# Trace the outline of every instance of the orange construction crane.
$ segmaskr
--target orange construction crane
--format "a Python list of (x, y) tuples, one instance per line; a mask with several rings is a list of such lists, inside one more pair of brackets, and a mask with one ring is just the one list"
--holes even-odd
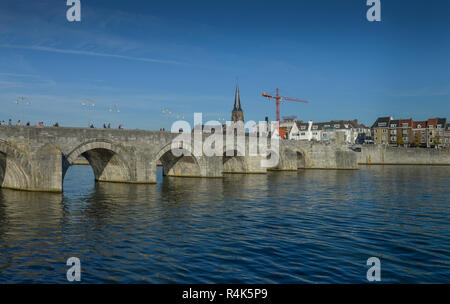
[(280, 120), (280, 101), (284, 101), (284, 100), (300, 102), (304, 103), (308, 103), (308, 101), (302, 100), (295, 98), (291, 98), (287, 97), (279, 96), (279, 90), (277, 87), (276, 92), (276, 96), (272, 96), (265, 93), (265, 92), (261, 95), (269, 99), (275, 99), (276, 101), (276, 118), (279, 124)]

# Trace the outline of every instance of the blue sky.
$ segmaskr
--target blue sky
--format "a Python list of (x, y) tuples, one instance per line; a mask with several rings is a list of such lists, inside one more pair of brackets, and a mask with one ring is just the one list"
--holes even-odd
[(81, 23), (66, 21), (66, 0), (37, 1), (1, 0), (0, 8), (0, 120), (20, 119), (20, 109), (13, 101), (19, 96), (25, 96), (32, 104), (25, 109), (25, 120), (52, 122), (58, 121), (65, 126), (85, 126), (89, 117), (80, 103), (88, 97), (96, 103), (92, 118), (97, 126), (114, 119), (108, 109), (114, 104), (118, 104), (120, 111), (116, 119), (127, 128), (156, 129), (166, 126), (167, 121), (160, 111), (166, 106), (174, 113), (168, 121), (174, 121), (179, 113), (192, 122), (194, 112), (203, 112), (206, 120), (222, 117), (229, 119), (233, 105), (235, 82), (239, 79), (241, 98), (246, 120), (263, 120), (266, 115), (275, 119), (275, 104), (261, 97), (262, 91), (273, 92), (278, 87), (283, 96), (307, 99), (309, 103), (284, 102), (281, 107), (281, 116), (297, 115), (299, 119), (319, 121), (357, 118), (370, 126), (378, 116), (392, 115), (397, 118), (414, 118), (419, 120), (437, 116), (450, 118), (450, 1), (420, 1), (382, 0), (382, 22), (369, 23), (366, 19), (366, 0), (276, 1), (185, 1), (128, 1), (82, 0)]

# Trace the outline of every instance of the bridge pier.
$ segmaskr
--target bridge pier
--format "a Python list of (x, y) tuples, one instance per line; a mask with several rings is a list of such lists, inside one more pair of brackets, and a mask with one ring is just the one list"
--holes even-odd
[(267, 172), (267, 168), (261, 166), (261, 161), (265, 158), (261, 156), (229, 156), (223, 155), (223, 173), (248, 174), (261, 174)]
[(223, 177), (223, 161), (221, 156), (215, 156), (209, 157), (204, 156), (200, 157), (197, 157), (197, 158), (200, 168), (201, 177), (207, 177), (212, 178)]
[(156, 183), (157, 165), (157, 161), (153, 157), (153, 155), (145, 153), (140, 153), (136, 155), (136, 178), (135, 183)]
[(34, 157), (32, 174), (32, 178), (34, 182), (32, 189), (25, 189), (28, 190), (33, 190), (49, 192), (62, 192), (63, 188), (64, 168), (64, 158), (60, 150), (51, 145), (46, 145), (40, 149), (38, 153), (33, 153)]

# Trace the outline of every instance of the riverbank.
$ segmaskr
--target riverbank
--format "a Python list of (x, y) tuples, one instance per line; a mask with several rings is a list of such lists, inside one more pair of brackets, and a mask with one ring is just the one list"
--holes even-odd
[(358, 151), (358, 164), (377, 165), (441, 165), (450, 166), (450, 149), (436, 149), (416, 148), (396, 147), (392, 147), (380, 145), (373, 145), (371, 146), (363, 146), (360, 153)]

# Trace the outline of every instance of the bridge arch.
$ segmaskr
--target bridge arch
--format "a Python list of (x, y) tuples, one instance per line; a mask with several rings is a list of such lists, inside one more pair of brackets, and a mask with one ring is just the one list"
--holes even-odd
[(155, 162), (161, 161), (163, 168), (163, 175), (168, 176), (176, 176), (197, 177), (201, 177), (201, 168), (198, 159), (194, 156), (186, 149), (181, 149), (184, 155), (177, 157), (172, 152), (172, 143), (169, 143), (162, 148), (155, 156)]
[(30, 188), (32, 181), (32, 166), (30, 161), (21, 150), (7, 142), (0, 139), (0, 187), (20, 189), (25, 189)]
[(305, 150), (301, 149), (294, 149), (294, 153), (296, 154), (297, 165), (297, 169), (303, 169), (307, 168), (310, 161), (309, 160), (309, 156)]
[(63, 169), (63, 179), (67, 170), (75, 161), (80, 156), (86, 158), (93, 170), (96, 181), (124, 182), (130, 182), (135, 179), (135, 170), (133, 170), (134, 157), (129, 151), (120, 145), (106, 140), (92, 140), (81, 144), (75, 148), (65, 157)]
[(306, 150), (299, 148), (293, 147), (291, 147), (283, 150), (280, 154), (281, 159), (280, 160), (281, 165), (287, 169), (297, 170), (298, 169), (303, 169), (308, 168), (310, 162), (309, 157), (309, 156)]

